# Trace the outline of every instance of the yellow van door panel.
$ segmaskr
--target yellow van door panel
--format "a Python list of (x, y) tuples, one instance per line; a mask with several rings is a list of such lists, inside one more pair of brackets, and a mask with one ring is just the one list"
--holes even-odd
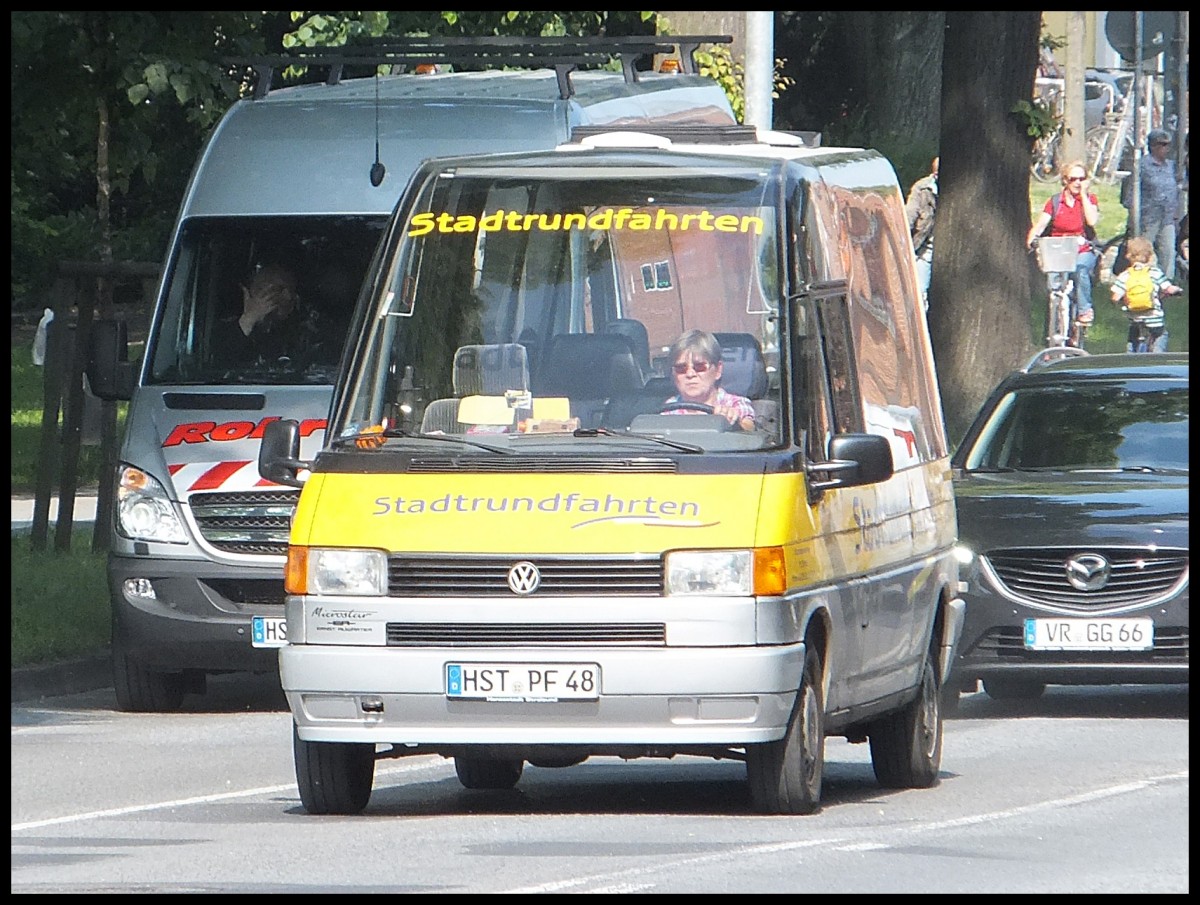
[(315, 546), (366, 547), (408, 552), (571, 553), (654, 553), (673, 548), (746, 548), (754, 546), (759, 536), (759, 505), (763, 482), (762, 475), (666, 475), (460, 474), (446, 475), (314, 474), (302, 496), (304, 503), (297, 511), (292, 534), (293, 542)]

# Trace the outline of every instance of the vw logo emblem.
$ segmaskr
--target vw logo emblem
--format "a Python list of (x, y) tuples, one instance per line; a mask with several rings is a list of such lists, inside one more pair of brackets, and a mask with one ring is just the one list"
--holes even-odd
[(1072, 587), (1081, 591), (1094, 591), (1102, 589), (1108, 582), (1111, 572), (1111, 567), (1109, 563), (1102, 555), (1086, 553), (1071, 556), (1065, 563), (1066, 577)]
[(535, 592), (540, 585), (541, 577), (540, 572), (535, 564), (527, 561), (517, 563), (510, 568), (507, 575), (507, 582), (511, 590), (518, 595), (529, 595)]

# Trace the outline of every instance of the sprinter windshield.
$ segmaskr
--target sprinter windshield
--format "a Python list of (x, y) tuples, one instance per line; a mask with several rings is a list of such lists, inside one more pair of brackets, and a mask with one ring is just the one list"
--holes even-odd
[(234, 217), (190, 219), (182, 225), (178, 250), (171, 263), (164, 306), (151, 341), (148, 383), (198, 385), (285, 384), (332, 384), (362, 279), (378, 244), (386, 219), (378, 217)]
[(383, 432), (388, 442), (411, 443), (448, 435), (514, 451), (522, 447), (641, 443), (646, 435), (666, 438), (694, 451), (759, 449), (779, 443), (779, 345), (780, 257), (775, 197), (779, 187), (770, 167), (682, 170), (631, 166), (581, 172), (567, 168), (458, 169), (430, 179), (411, 208), (402, 207), (368, 339), (358, 357), (337, 430), (343, 441), (365, 431)]

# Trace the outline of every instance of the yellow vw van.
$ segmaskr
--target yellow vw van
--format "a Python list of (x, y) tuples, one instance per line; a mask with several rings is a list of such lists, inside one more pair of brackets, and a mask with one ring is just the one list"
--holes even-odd
[(301, 460), (296, 421), (267, 426), (258, 467), (268, 480), (303, 487), (291, 529), (287, 566), (286, 643), (279, 668), (293, 717), (296, 770), (302, 802), (309, 813), (357, 813), (369, 803), (376, 759), (431, 753), (453, 758), (459, 779), (468, 789), (511, 789), (527, 765), (564, 768), (596, 755), (631, 758), (696, 755), (745, 761), (750, 800), (761, 813), (804, 814), (820, 809), (825, 737), (869, 743), (876, 778), (885, 787), (927, 787), (937, 782), (943, 741), (938, 692), (960, 631), (955, 512), (938, 390), (900, 190), (892, 166), (873, 150), (808, 147), (799, 136), (737, 127), (583, 134), (552, 151), (438, 159), (421, 166), (398, 205), (362, 293), (331, 409), (326, 442), (315, 458)]

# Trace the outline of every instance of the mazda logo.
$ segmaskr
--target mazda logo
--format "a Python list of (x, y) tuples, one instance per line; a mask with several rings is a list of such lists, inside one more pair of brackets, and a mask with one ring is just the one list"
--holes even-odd
[(529, 595), (535, 592), (541, 584), (541, 574), (536, 565), (527, 561), (517, 563), (510, 568), (507, 575), (507, 582), (511, 590), (518, 595)]
[(1085, 553), (1071, 556), (1065, 563), (1066, 577), (1071, 586), (1080, 591), (1094, 591), (1102, 589), (1108, 582), (1111, 572), (1111, 566), (1104, 556), (1096, 554)]

